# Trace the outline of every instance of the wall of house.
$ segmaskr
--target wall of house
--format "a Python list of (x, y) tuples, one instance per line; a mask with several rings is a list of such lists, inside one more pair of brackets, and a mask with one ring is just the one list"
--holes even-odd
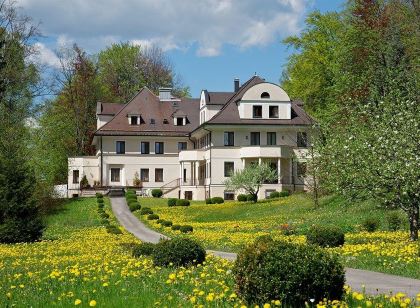
[[(72, 157), (68, 158), (68, 186), (69, 196), (72, 196), (72, 194), (80, 194), (80, 182), (84, 175), (86, 175), (89, 185), (94, 186), (94, 181), (99, 180), (99, 159), (95, 156), (86, 156), (84, 157)], [(73, 170), (79, 170), (79, 178), (78, 183), (73, 183)]]
[(110, 121), (114, 116), (112, 115), (97, 115), (97, 129), (98, 129)]
[(249, 119), (253, 119), (253, 106), (256, 105), (262, 106), (262, 119), (270, 119), (269, 114), (269, 106), (278, 106), (278, 117), (275, 119), (291, 119), (291, 102), (277, 102), (263, 101), (259, 101), (242, 101), (238, 104), (239, 114), (240, 118)]

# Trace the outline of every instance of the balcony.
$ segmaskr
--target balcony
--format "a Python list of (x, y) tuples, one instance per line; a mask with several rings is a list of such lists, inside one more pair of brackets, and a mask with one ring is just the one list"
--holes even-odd
[(271, 158), (286, 157), (290, 157), (289, 149), (283, 146), (248, 146), (246, 147), (242, 147), (240, 150), (240, 158)]
[(203, 149), (197, 149), (195, 150), (184, 150), (180, 152), (179, 153), (179, 160), (180, 162), (191, 161), (201, 161), (205, 160), (205, 150)]

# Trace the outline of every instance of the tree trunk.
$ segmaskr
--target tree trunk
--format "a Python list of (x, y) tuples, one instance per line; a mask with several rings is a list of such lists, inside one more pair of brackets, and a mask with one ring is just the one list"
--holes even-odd
[(418, 240), (419, 219), (419, 206), (418, 204), (413, 206), (409, 213), (410, 233), (410, 240), (414, 241)]

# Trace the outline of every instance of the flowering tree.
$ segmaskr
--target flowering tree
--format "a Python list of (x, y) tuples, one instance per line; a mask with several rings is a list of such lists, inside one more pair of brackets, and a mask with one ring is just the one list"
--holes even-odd
[(243, 189), (249, 194), (253, 196), (254, 203), (258, 201), (258, 193), (261, 186), (264, 182), (271, 182), (277, 179), (278, 176), (276, 170), (273, 170), (266, 162), (261, 164), (252, 164), (242, 170), (236, 172), (228, 179), (224, 183), (228, 189), (237, 190)]

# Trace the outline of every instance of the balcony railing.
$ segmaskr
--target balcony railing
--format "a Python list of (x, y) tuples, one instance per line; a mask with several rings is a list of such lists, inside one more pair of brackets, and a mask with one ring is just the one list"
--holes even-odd
[(203, 186), (205, 182), (205, 179), (194, 179), (188, 178), (181, 181), (181, 186)]

